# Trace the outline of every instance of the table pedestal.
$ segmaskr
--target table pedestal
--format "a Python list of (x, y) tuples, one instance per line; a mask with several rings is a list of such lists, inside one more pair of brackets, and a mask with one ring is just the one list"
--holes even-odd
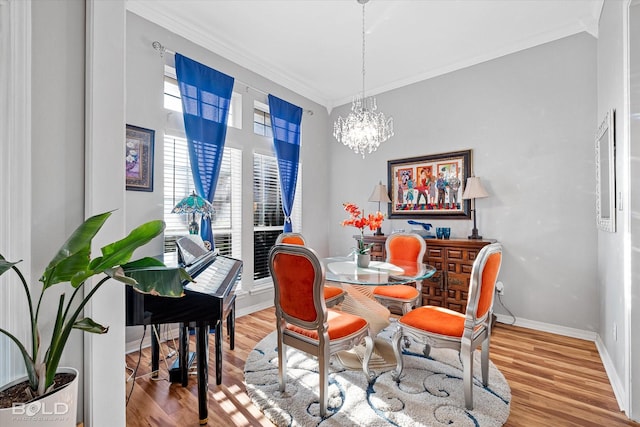
[[(340, 285), (347, 293), (343, 302), (338, 307), (343, 311), (363, 317), (368, 321), (371, 335), (374, 339), (374, 351), (369, 364), (369, 368), (375, 370), (395, 367), (396, 361), (391, 344), (382, 338), (375, 338), (378, 333), (390, 325), (390, 311), (385, 307), (376, 301), (373, 295), (374, 286), (360, 285), (354, 285), (342, 283)], [(362, 369), (362, 360), (364, 356), (364, 346), (362, 345), (351, 350), (343, 351), (337, 353), (338, 359), (343, 366), (350, 369)]]
[(369, 322), (370, 332), (373, 338), (382, 330), (390, 325), (390, 311), (385, 307), (376, 301), (373, 295), (374, 286), (360, 285), (354, 285), (344, 283), (340, 284), (347, 293), (341, 307), (343, 311), (363, 317)]

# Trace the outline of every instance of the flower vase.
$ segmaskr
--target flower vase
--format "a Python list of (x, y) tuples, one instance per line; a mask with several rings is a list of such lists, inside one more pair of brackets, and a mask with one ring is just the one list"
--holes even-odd
[(357, 266), (361, 268), (365, 268), (369, 266), (371, 259), (371, 255), (368, 253), (364, 254), (357, 254)]

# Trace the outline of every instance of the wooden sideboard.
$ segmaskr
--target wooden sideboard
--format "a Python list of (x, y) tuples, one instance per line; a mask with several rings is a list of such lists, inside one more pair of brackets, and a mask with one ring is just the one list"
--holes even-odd
[[(445, 307), (459, 312), (464, 313), (466, 308), (472, 265), (482, 247), (496, 241), (492, 239), (473, 240), (469, 239), (435, 239), (429, 238), (425, 240), (427, 244), (427, 250), (424, 257), (424, 262), (435, 267), (437, 271), (432, 277), (422, 282), (422, 305), (432, 305)], [(364, 235), (364, 243), (373, 243), (371, 254), (373, 260), (386, 260), (385, 246), (386, 236)], [(353, 236), (357, 239), (361, 236)]]

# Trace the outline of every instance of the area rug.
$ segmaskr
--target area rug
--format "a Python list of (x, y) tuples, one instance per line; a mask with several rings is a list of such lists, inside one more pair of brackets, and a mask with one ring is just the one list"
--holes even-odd
[[(489, 427), (504, 425), (509, 415), (511, 396), (510, 388), (504, 377), (494, 364), (490, 363), (489, 384), (486, 388), (482, 386), (479, 366), (480, 352), (476, 351), (474, 387), (474, 410), (468, 411), (464, 406), (462, 367), (458, 352), (447, 349), (433, 349), (428, 358), (423, 355), (421, 346), (412, 342), (410, 347), (404, 350), (404, 372), (399, 384), (391, 377), (392, 365), (377, 355), (371, 365), (378, 377), (369, 385), (362, 371), (350, 369), (341, 363), (341, 358), (332, 357), (329, 378), (327, 415), (324, 419), (319, 416), (318, 386), (319, 382), (317, 359), (291, 348), (287, 347), (287, 380), (285, 393), (279, 392), (277, 358), (276, 331), (258, 343), (248, 357), (245, 366), (245, 381), (247, 392), (254, 404), (278, 427), (291, 426), (462, 426)], [(380, 332), (377, 340), (390, 341), (394, 328), (393, 324)]]

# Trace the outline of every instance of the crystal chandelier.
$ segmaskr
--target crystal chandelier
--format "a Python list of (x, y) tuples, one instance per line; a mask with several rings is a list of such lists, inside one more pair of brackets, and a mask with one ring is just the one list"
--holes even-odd
[(375, 97), (365, 97), (365, 4), (370, 0), (357, 0), (362, 6), (362, 94), (355, 97), (352, 103), (351, 112), (346, 118), (338, 117), (338, 119), (334, 124), (334, 137), (340, 142), (347, 146), (351, 149), (365, 157), (365, 153), (371, 153), (377, 149), (381, 143), (393, 136), (393, 118), (386, 118), (383, 112), (376, 112), (377, 106)]

